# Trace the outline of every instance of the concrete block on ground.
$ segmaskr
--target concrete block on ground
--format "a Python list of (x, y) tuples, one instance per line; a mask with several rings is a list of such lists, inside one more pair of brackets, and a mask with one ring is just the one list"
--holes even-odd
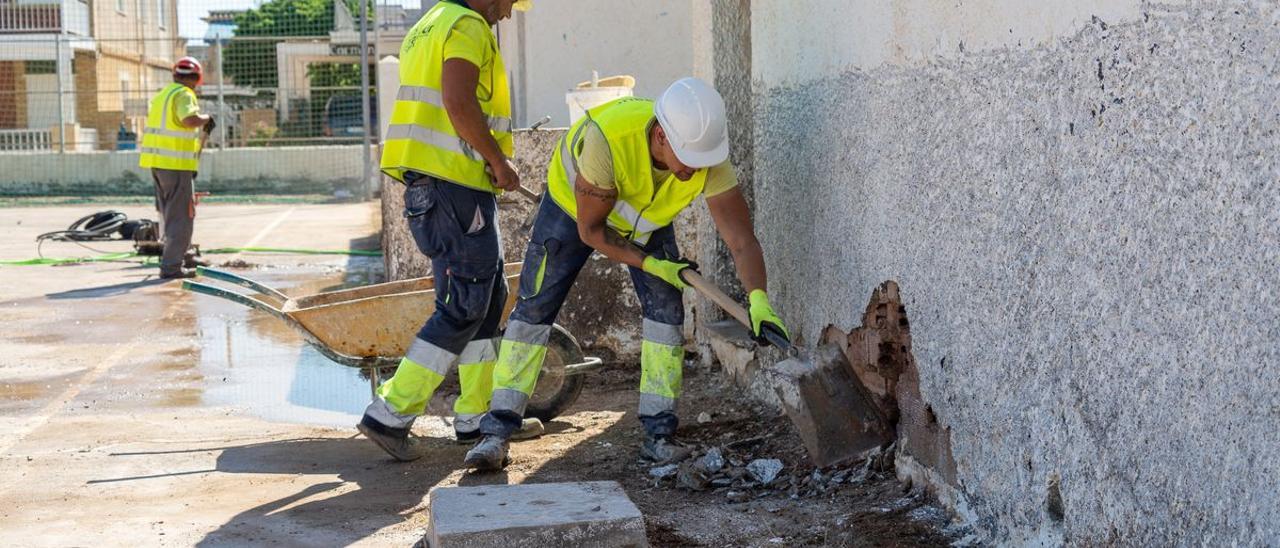
[(876, 405), (872, 396), (852, 372), (841, 349), (831, 345), (821, 345), (806, 360), (788, 359), (766, 370), (785, 411), (804, 443), (810, 459), (816, 466), (823, 467), (853, 461), (893, 439), (893, 431)]
[(537, 546), (648, 547), (643, 516), (616, 481), (453, 487), (433, 489), (429, 495), (430, 521), (425, 541), (430, 548)]

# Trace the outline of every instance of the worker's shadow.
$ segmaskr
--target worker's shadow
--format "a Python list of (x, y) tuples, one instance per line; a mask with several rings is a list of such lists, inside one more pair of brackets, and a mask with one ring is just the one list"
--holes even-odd
[(136, 289), (169, 283), (172, 281), (154, 276), (143, 280), (88, 288), (84, 288), (45, 294), (48, 299), (91, 299), (111, 297), (128, 293)]
[(465, 448), (440, 439), (424, 439), (427, 457), (410, 463), (395, 463), (365, 438), (355, 437), (284, 440), (224, 448), (216, 461), (216, 472), (236, 474), (335, 475), (339, 481), (312, 484), (293, 494), (243, 511), (199, 541), (198, 546), (294, 544), (301, 538), (316, 538), (317, 529), (322, 530), (327, 545), (347, 545), (369, 537), (381, 529), (404, 522), (405, 516), (424, 503), (428, 488), (439, 483), (461, 463)]

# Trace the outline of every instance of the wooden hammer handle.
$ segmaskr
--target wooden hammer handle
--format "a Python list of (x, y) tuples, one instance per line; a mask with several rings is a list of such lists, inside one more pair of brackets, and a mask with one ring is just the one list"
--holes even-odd
[(747, 310), (723, 292), (717, 287), (703, 278), (699, 273), (691, 268), (681, 270), (680, 275), (682, 279), (696, 290), (714, 302), (734, 318), (750, 330), (752, 326), (750, 316)]

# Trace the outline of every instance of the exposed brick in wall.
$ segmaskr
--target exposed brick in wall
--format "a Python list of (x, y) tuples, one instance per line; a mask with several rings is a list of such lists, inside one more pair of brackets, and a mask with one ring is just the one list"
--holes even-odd
[(870, 393), (884, 416), (896, 426), (898, 449), (939, 474), (949, 485), (956, 486), (956, 463), (952, 453), (950, 428), (939, 423), (937, 416), (921, 395), (919, 374), (913, 354), (909, 320), (896, 281), (885, 281), (873, 291), (862, 318), (861, 325), (846, 334), (834, 326), (828, 326), (823, 332), (822, 341), (842, 348), (855, 377)]

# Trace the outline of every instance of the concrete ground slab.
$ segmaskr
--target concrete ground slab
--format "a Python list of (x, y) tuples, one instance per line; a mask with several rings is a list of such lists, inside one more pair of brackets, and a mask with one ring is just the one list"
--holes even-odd
[(616, 481), (585, 482), (438, 488), (430, 492), (430, 523), (425, 542), (433, 548), (531, 546), (553, 546), (582, 545), (615, 547), (648, 546), (642, 514)]

